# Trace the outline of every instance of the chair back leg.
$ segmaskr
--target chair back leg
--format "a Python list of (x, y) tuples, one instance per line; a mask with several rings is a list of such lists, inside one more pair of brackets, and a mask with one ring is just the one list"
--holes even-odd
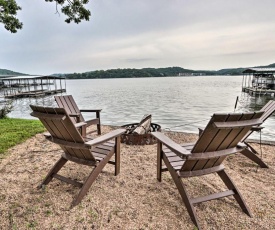
[(241, 194), (229, 176), (224, 170), (217, 172), (220, 177), (223, 181), (229, 190), (233, 190), (235, 192), (234, 197), (242, 209), (248, 216), (252, 217), (252, 215), (242, 196)]
[(240, 152), (242, 154), (257, 164), (262, 168), (268, 168), (268, 165), (259, 157), (257, 152), (249, 143), (245, 142), (244, 142), (247, 146), (247, 148)]

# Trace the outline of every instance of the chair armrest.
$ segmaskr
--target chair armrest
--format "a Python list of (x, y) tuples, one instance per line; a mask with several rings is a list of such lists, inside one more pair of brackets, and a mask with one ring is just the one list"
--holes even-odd
[(71, 113), (67, 115), (71, 116), (69, 117), (80, 117), (80, 113)]
[(80, 112), (101, 112), (102, 109), (91, 109), (93, 110), (87, 109), (81, 109)]
[(244, 142), (239, 142), (237, 145), (238, 148), (240, 148), (244, 149), (248, 147), (247, 144), (243, 143)]
[(106, 134), (96, 138), (92, 140), (85, 143), (85, 145), (92, 146), (94, 146), (102, 143), (112, 139), (119, 136), (124, 133), (125, 133), (126, 129), (118, 129), (113, 131), (112, 131)]
[(94, 118), (96, 119), (85, 120), (85, 123), (87, 123), (87, 127), (91, 125), (98, 124), (100, 124), (100, 122), (99, 118)]
[(251, 129), (251, 131), (257, 131), (257, 132), (262, 130), (264, 127), (262, 126), (253, 126)]
[(199, 132), (199, 136), (203, 133), (204, 129), (205, 128), (198, 128)]
[(151, 132), (151, 136), (152, 135), (167, 147), (176, 153), (178, 156), (183, 157), (182, 155), (187, 156), (191, 155), (190, 151), (187, 150), (172, 140), (168, 137), (163, 134), (164, 133), (158, 132)]
[(203, 152), (191, 153), (193, 154), (189, 157), (187, 158), (190, 160), (209, 160), (214, 158), (216, 159), (220, 157), (225, 157), (232, 154), (235, 154), (242, 151), (243, 149), (247, 148), (247, 145), (243, 144), (244, 143), (239, 143), (236, 147), (225, 149), (224, 150), (220, 150), (209, 152)]
[(78, 122), (80, 123), (76, 123), (74, 124), (76, 128), (79, 128), (88, 124), (85, 122)]

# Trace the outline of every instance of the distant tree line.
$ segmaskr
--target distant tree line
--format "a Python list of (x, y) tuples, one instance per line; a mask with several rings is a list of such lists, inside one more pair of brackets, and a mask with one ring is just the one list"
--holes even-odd
[[(114, 78), (129, 78), (152, 77), (158, 77), (177, 76), (181, 73), (186, 73), (192, 75), (201, 75), (199, 74), (208, 75), (241, 75), (244, 70), (248, 68), (252, 68), (254, 67), (238, 68), (233, 68), (221, 69), (216, 71), (198, 70), (194, 70), (186, 69), (179, 67), (169, 67), (165, 68), (150, 68), (136, 69), (132, 68), (120, 69), (99, 70), (82, 73), (75, 73), (65, 74), (61, 73), (57, 74), (51, 74), (54, 76), (66, 77), (68, 79), (91, 79)], [(28, 75), (26, 74), (20, 73), (9, 70), (4, 69), (0, 69), (0, 75)], [(255, 67), (268, 68), (275, 68), (275, 63), (269, 65), (263, 66), (257, 66)]]
[[(52, 74), (58, 76), (66, 76), (67, 79), (91, 79), (114, 78), (128, 78), (151, 77), (158, 77), (177, 76), (181, 73), (190, 73), (190, 75), (202, 74), (205, 75), (242, 75), (244, 70), (248, 68), (252, 68), (254, 67), (238, 68), (233, 68), (221, 69), (216, 71), (200, 70), (194, 70), (186, 69), (179, 67), (168, 67), (164, 68), (148, 68), (136, 69), (132, 68), (120, 69), (99, 70), (82, 73), (58, 74)], [(269, 65), (263, 66), (257, 66), (255, 67), (268, 68), (275, 68), (275, 63)]]
[(130, 78), (151, 77), (161, 77), (174, 76), (178, 76), (180, 72), (181, 73), (185, 72), (186, 73), (193, 73), (197, 72), (193, 70), (184, 69), (180, 67), (169, 67), (165, 68), (153, 68), (133, 69), (129, 68), (125, 69), (118, 69), (102, 70), (98, 70), (90, 72), (80, 73), (76, 73), (66, 74), (66, 78), (69, 79), (91, 79), (110, 78)]

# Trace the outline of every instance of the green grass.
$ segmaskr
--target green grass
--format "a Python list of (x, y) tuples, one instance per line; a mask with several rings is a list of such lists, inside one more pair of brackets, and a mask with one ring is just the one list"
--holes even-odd
[(13, 118), (6, 118), (4, 119), (0, 119), (0, 158), (4, 157), (6, 151), (10, 148), (20, 143), (24, 142), (24, 141), (38, 133), (44, 132), (46, 130), (45, 129), (42, 123), (38, 120), (17, 119)]

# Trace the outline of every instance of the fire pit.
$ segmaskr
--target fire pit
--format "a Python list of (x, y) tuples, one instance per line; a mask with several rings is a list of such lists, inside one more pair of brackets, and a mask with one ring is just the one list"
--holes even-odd
[[(150, 126), (150, 131), (147, 133), (143, 134), (129, 133), (125, 133), (121, 135), (121, 143), (124, 143), (130, 145), (149, 145), (157, 143), (157, 141), (151, 134), (151, 132), (161, 131), (161, 126), (157, 124), (153, 123), (151, 123)], [(135, 123), (131, 124), (123, 125), (122, 127), (127, 129), (127, 130), (131, 129), (131, 130), (136, 128), (137, 127), (139, 123)]]

